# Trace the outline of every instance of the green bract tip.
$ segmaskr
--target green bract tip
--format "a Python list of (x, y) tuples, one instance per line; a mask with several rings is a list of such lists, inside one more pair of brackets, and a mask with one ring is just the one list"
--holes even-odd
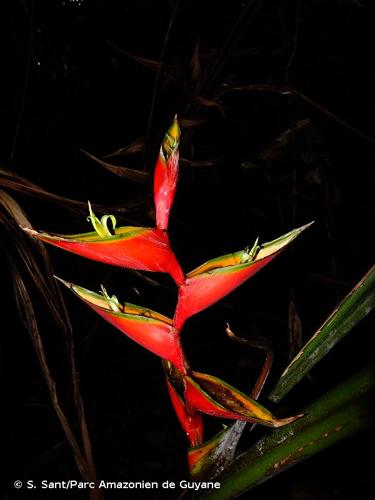
[(86, 219), (91, 222), (95, 230), (100, 237), (104, 238), (111, 237), (112, 233), (108, 227), (108, 220), (110, 219), (112, 223), (113, 231), (115, 228), (117, 223), (116, 219), (114, 215), (106, 215), (102, 216), (101, 221), (96, 217), (92, 209), (90, 201), (88, 201), (89, 212), (90, 214)]

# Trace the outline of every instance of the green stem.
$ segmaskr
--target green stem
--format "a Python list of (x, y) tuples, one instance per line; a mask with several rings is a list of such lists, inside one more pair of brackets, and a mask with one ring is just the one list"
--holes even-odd
[(283, 471), (293, 465), (368, 427), (372, 426), (371, 395), (373, 398), (375, 385), (374, 368), (370, 366), (333, 389), (306, 409), (306, 416), (293, 424), (274, 430), (259, 441), (246, 452), (238, 457), (216, 480), (222, 484), (220, 490), (210, 490), (204, 493), (200, 498), (211, 499), (227, 499), (234, 498), (246, 491)]

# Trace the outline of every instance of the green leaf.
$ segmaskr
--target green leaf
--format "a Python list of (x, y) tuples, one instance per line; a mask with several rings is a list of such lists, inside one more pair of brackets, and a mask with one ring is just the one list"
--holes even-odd
[(341, 303), (332, 313), (324, 323), (295, 357), (284, 371), (277, 384), (268, 397), (275, 402), (280, 401), (313, 367), (320, 360), (358, 323), (375, 307), (375, 265), (369, 271), (352, 290)]
[(309, 457), (354, 434), (373, 425), (372, 401), (374, 396), (375, 382), (374, 370), (373, 366), (369, 366), (336, 387), (322, 397), (306, 409), (306, 416), (290, 425), (274, 430), (260, 440), (245, 453), (241, 455), (220, 475), (214, 479), (222, 484), (219, 490), (211, 490), (198, 497), (212, 500), (234, 498), (246, 491)]

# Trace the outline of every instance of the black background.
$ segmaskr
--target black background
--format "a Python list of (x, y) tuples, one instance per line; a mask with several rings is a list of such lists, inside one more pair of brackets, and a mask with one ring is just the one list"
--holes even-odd
[[(152, 172), (161, 139), (176, 111), (182, 120), (181, 169), (178, 189), (170, 223), (170, 239), (186, 272), (210, 258), (245, 247), (259, 237), (265, 242), (314, 219), (316, 223), (283, 255), (238, 290), (188, 322), (183, 333), (183, 343), (193, 368), (219, 376), (249, 393), (263, 361), (260, 353), (231, 344), (224, 334), (225, 321), (241, 336), (260, 335), (272, 340), (276, 361), (266, 391), (271, 389), (299, 342), (289, 340), (288, 319), (293, 304), (301, 322), (301, 341), (305, 341), (372, 264), (373, 250), (370, 237), (374, 224), (375, 110), (374, 106), (373, 25), (369, 1), (349, 0), (254, 1), (255, 15), (236, 27), (246, 2), (77, 0), (3, 0), (0, 7), (1, 73), (0, 112), (0, 159), (2, 166), (63, 197), (126, 208), (115, 212), (120, 224), (153, 225), (152, 184), (139, 184), (117, 177), (83, 155), (81, 149), (101, 157), (144, 137), (143, 147), (136, 153), (108, 159), (118, 165)], [(185, 441), (167, 397), (160, 361), (119, 333), (63, 291), (72, 320), (81, 384), (99, 477), (111, 480), (175, 480), (187, 478)], [(11, 288), (11, 276), (4, 256), (1, 272), (4, 322), (1, 328), (1, 401), (4, 406), (1, 442), (6, 465), (4, 498), (33, 498), (31, 494), (13, 492), (11, 480), (80, 478), (56, 418), (27, 332), (20, 323)], [(372, 436), (360, 435), (296, 467), (251, 492), (251, 498), (264, 499), (274, 497), (297, 500), (367, 497), (364, 489), (371, 484), (369, 456)], [(97, 291), (101, 282), (118, 297), (172, 315), (177, 293), (169, 277), (148, 274), (159, 283), (153, 286), (134, 273), (107, 267), (52, 248), (48, 250), (57, 275)], [(299, 410), (364, 364), (370, 355), (371, 325), (369, 317), (353, 330), (274, 411), (284, 416)], [(65, 205), (8, 191), (22, 206), (34, 226), (52, 232), (72, 233), (90, 230), (83, 210), (66, 210)], [(49, 361), (68, 417), (72, 404), (63, 337), (38, 296), (31, 288)], [(277, 151), (269, 147), (286, 130), (290, 135)], [(258, 429), (244, 438), (244, 448), (265, 431)], [(278, 92), (287, 86), (298, 90), (302, 96)], [(12, 241), (2, 232), (3, 246), (12, 252)], [(38, 493), (35, 498), (60, 498), (57, 493)], [(221, 427), (207, 419), (208, 435)], [(85, 494), (67, 493), (66, 498), (86, 498)], [(260, 84), (273, 87), (267, 91), (258, 90)], [(258, 89), (233, 90), (252, 85)], [(310, 121), (299, 129), (300, 120)], [(144, 491), (138, 497), (153, 495)]]

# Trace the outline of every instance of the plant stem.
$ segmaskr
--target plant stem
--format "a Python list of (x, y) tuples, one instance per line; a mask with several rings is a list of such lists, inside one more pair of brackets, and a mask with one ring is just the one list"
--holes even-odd
[(346, 381), (337, 386), (306, 409), (306, 416), (293, 424), (274, 430), (259, 441), (246, 452), (238, 457), (216, 480), (222, 484), (220, 490), (210, 490), (198, 498), (212, 499), (228, 499), (237, 497), (244, 492), (274, 476), (295, 464), (372, 425), (371, 399), (374, 395), (375, 381), (373, 366), (369, 366)]

